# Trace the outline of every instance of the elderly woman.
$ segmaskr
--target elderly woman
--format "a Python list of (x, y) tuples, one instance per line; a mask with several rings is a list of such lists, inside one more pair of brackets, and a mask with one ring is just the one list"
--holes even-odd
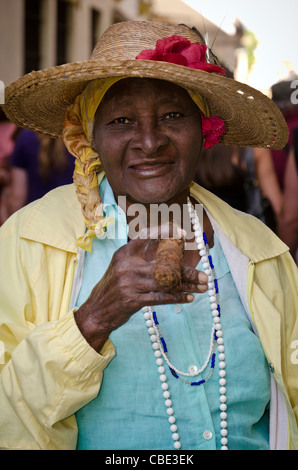
[[(69, 150), (76, 158), (74, 184), (56, 189), (11, 217), (1, 230), (1, 339), (2, 350), (0, 447), (11, 449), (210, 449), (298, 449), (297, 416), (297, 356), (295, 351), (298, 335), (295, 265), (285, 245), (257, 219), (234, 210), (215, 196), (192, 183), (203, 146), (207, 148), (220, 141), (227, 144), (280, 148), (287, 142), (287, 128), (279, 111), (271, 101), (259, 92), (225, 77), (224, 72), (197, 32), (183, 25), (175, 26), (146, 22), (128, 22), (114, 25), (102, 36), (89, 61), (65, 65), (29, 74), (7, 88), (5, 110), (11, 120), (24, 127), (57, 137), (62, 135)], [(162, 264), (158, 264), (161, 246), (165, 249), (164, 261), (175, 268), (176, 284), (160, 285), (158, 275), (163, 273)]]

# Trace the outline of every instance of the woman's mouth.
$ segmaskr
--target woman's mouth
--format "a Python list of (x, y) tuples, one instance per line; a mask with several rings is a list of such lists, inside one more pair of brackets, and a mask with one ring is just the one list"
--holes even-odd
[(173, 164), (173, 162), (166, 161), (164, 162), (150, 162), (135, 164), (129, 167), (129, 169), (135, 177), (140, 178), (150, 178), (162, 176), (171, 170), (170, 169), (170, 168)]

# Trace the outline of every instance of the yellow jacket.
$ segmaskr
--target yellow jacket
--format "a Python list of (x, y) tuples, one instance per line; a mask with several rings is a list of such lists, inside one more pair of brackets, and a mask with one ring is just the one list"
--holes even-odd
[[(2, 369), (0, 379), (0, 449), (76, 449), (77, 429), (74, 413), (98, 395), (103, 371), (114, 355), (114, 347), (109, 339), (100, 354), (96, 353), (83, 338), (76, 325), (71, 307), (71, 296), (79, 281), (83, 257), (75, 242), (86, 230), (73, 184), (51, 191), (42, 199), (31, 204), (12, 216), (0, 230), (0, 253), (1, 259), (0, 286), (0, 362)], [(223, 247), (241, 298), (254, 327), (261, 340), (272, 374), (270, 445), (272, 449), (285, 448), (298, 449), (298, 363), (297, 280), (297, 268), (286, 247), (275, 235), (256, 219), (234, 210), (207, 191), (193, 184), (191, 192), (207, 209), (215, 231)]]

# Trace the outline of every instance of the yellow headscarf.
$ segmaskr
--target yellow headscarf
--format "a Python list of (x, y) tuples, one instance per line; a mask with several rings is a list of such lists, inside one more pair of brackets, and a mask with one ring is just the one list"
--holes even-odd
[[(111, 86), (125, 77), (113, 77), (105, 79), (97, 79), (90, 82), (89, 83), (84, 91), (80, 96), (80, 106), (82, 122), (84, 131), (89, 140), (92, 141), (93, 127), (95, 114), (102, 99)], [(206, 117), (210, 116), (207, 104), (205, 100), (201, 95), (190, 90), (186, 89), (190, 96)]]
[[(85, 234), (77, 239), (77, 244), (82, 248), (89, 251), (92, 251), (92, 242), (94, 238), (103, 236), (106, 226), (116, 221), (113, 217), (104, 217), (101, 200), (99, 192), (99, 184), (97, 174), (103, 168), (98, 154), (92, 147), (94, 118), (97, 109), (105, 94), (113, 84), (126, 77), (109, 77), (111, 78), (98, 79), (90, 81), (86, 88), (75, 100), (73, 104), (68, 107), (66, 112), (63, 130), (63, 137), (65, 144), (72, 155), (76, 157), (74, 176), (74, 182), (77, 188), (77, 193), (82, 206), (82, 210), (87, 230)], [(200, 95), (190, 90), (187, 90), (193, 100), (205, 116), (209, 117), (209, 110), (205, 99)]]

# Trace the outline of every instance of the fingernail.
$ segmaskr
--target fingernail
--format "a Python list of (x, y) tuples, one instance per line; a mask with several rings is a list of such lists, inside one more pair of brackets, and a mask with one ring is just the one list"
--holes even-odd
[(208, 276), (203, 272), (199, 272), (198, 277), (199, 284), (206, 284), (208, 281)]
[(191, 302), (192, 301), (194, 300), (194, 295), (188, 294), (187, 297), (187, 301)]

